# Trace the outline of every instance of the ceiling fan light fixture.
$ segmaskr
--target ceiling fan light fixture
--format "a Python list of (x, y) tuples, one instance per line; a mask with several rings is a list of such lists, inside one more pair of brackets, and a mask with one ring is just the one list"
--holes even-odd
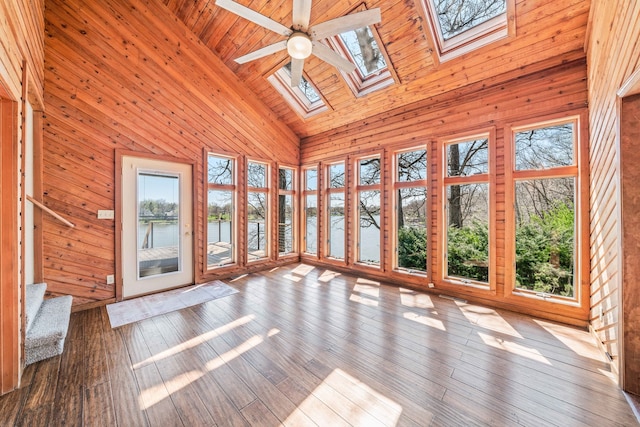
[(302, 32), (293, 32), (287, 41), (287, 51), (290, 56), (295, 59), (304, 59), (308, 58), (311, 54), (312, 50), (312, 43), (310, 37), (306, 34)]

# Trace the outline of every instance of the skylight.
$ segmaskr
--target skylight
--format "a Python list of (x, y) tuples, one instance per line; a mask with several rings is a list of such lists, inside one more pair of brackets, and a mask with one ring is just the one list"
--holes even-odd
[(359, 29), (348, 31), (327, 39), (329, 45), (334, 50), (356, 65), (356, 69), (351, 74), (340, 71), (348, 85), (356, 96), (362, 96), (377, 90), (387, 87), (395, 82), (386, 53), (381, 47), (379, 36), (373, 27), (364, 27)]
[(515, 33), (514, 19), (507, 18), (514, 13), (514, 0), (421, 0), (429, 24), (428, 26), (439, 61), (445, 61), (457, 57)]
[(298, 86), (292, 88), (290, 84), (291, 80), (291, 64), (290, 62), (268, 77), (267, 79), (301, 117), (306, 118), (324, 111), (328, 111), (328, 107), (312, 83), (303, 76)]
[(369, 27), (365, 27), (359, 29), (346, 32), (339, 35), (355, 64), (358, 68), (362, 76), (365, 77), (378, 72), (386, 68), (387, 64)]
[(481, 24), (506, 12), (506, 0), (433, 0), (437, 12), (437, 16), (441, 32), (444, 40), (448, 40), (457, 35)]
[[(298, 87), (310, 103), (312, 103), (322, 100), (318, 94), (310, 83), (306, 79), (303, 75), (298, 86)], [(290, 79), (291, 77), (291, 61), (283, 67), (287, 74)]]

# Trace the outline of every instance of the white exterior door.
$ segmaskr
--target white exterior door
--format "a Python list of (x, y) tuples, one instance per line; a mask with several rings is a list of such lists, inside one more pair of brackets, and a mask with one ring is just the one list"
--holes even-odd
[(123, 298), (146, 294), (193, 283), (193, 234), (192, 167), (188, 164), (148, 159), (123, 155), (122, 174), (122, 244)]

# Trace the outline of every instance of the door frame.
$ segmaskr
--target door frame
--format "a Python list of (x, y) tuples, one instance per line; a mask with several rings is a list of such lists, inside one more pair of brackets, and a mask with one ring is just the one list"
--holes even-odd
[(193, 205), (191, 222), (193, 231), (192, 248), (193, 280), (196, 281), (196, 264), (197, 260), (196, 251), (197, 231), (199, 228), (195, 222), (197, 207), (197, 190), (195, 168), (195, 161), (191, 159), (180, 158), (164, 155), (160, 155), (119, 149), (115, 149), (115, 154), (115, 210), (114, 214), (115, 226), (115, 301), (123, 301), (123, 281), (122, 224), (123, 217), (122, 206), (122, 169), (123, 157), (133, 157), (144, 159), (186, 164), (191, 166), (192, 182), (192, 201)]

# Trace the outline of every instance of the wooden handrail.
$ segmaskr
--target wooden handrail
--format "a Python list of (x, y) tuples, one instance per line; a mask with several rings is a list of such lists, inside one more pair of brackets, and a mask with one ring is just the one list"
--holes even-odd
[(75, 226), (75, 225), (63, 217), (32, 197), (28, 195), (26, 195), (27, 200), (31, 201), (33, 204), (54, 217), (65, 224), (66, 225), (72, 228), (76, 227)]

